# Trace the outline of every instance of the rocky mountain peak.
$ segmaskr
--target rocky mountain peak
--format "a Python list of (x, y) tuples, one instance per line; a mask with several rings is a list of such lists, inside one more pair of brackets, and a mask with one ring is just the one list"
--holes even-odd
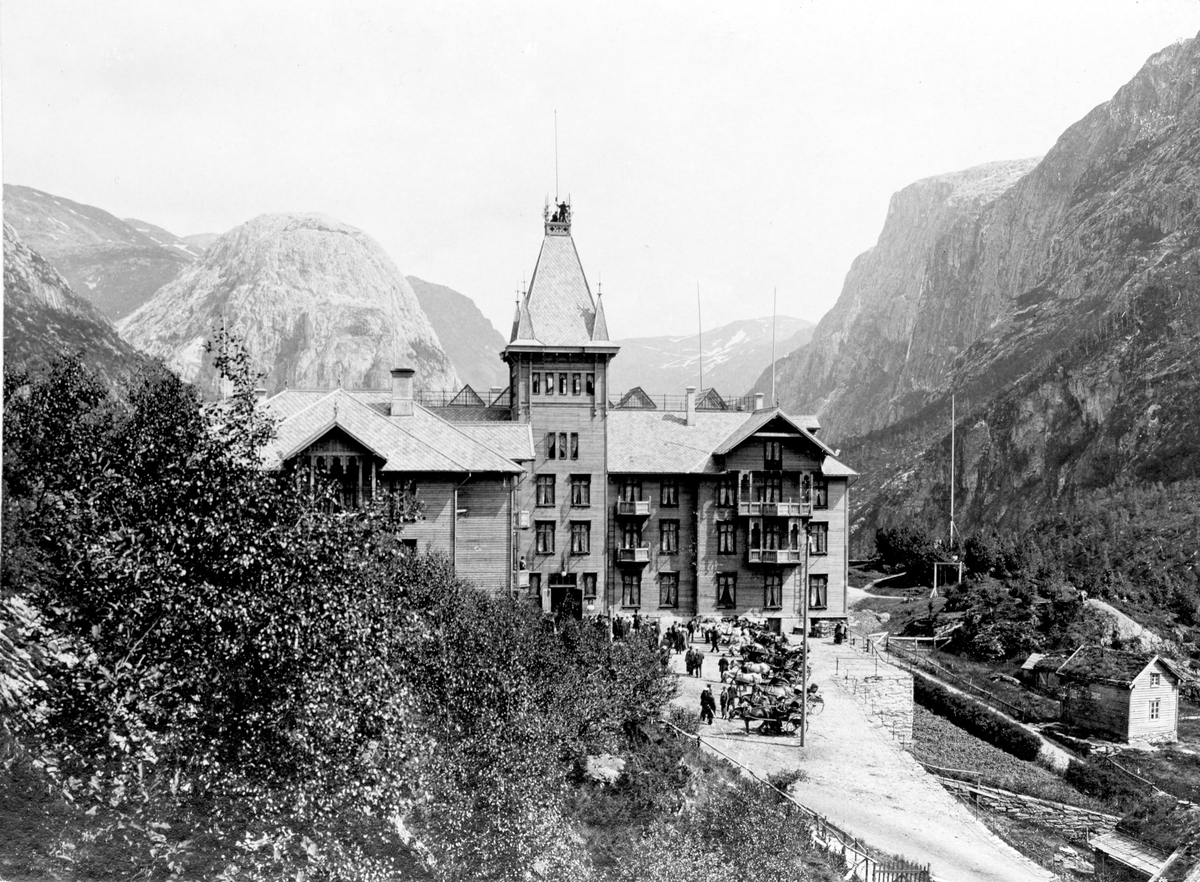
[(303, 387), (387, 388), (390, 368), (403, 365), (416, 368), (418, 385), (425, 388), (457, 388), (459, 380), (407, 280), (381, 246), (359, 229), (320, 214), (264, 214), (222, 235), (206, 250), (202, 258), (120, 324), (123, 335), (135, 345), (163, 359), (186, 378), (212, 390), (216, 380), (204, 355), (204, 343), (221, 323), (240, 334), (265, 377), (268, 390)]

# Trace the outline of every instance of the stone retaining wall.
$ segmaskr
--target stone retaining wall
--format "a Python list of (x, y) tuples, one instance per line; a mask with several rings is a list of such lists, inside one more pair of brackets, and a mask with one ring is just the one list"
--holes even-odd
[(876, 662), (871, 656), (851, 659), (843, 658), (838, 660), (837, 682), (864, 710), (870, 719), (903, 745), (911, 743), (913, 736), (913, 678), (911, 674), (891, 665)]
[(947, 790), (997, 813), (1028, 821), (1059, 831), (1072, 841), (1083, 842), (1090, 836), (1111, 831), (1121, 819), (1117, 816), (1112, 816), (1068, 805), (1035, 798), (1005, 790), (933, 775)]

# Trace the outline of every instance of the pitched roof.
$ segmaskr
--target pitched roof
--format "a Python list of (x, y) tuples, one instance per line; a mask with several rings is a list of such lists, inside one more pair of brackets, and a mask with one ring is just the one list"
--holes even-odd
[(596, 298), (596, 309), (592, 335), (592, 341), (609, 341), (609, 337), (604, 309), (601, 295), (598, 291)]
[(614, 407), (621, 408), (654, 410), (658, 407), (645, 391), (639, 386), (635, 386), (626, 393)]
[(277, 467), (335, 428), (344, 432), (385, 461), (382, 472), (490, 472), (517, 473), (523, 470), (505, 453), (525, 450), (516, 442), (517, 433), (503, 437), (505, 451), (499, 451), (459, 426), (442, 420), (422, 407), (414, 406), (413, 416), (393, 419), (381, 405), (390, 402), (390, 392), (354, 392), (338, 389), (315, 397), (318, 393), (286, 391), (267, 401), (265, 407), (274, 415), (286, 414), (279, 422), (276, 439), (264, 452), (264, 462), (269, 467)]
[[(544, 345), (582, 345), (592, 342), (596, 315), (596, 308), (571, 236), (548, 232), (545, 237), (523, 306), (529, 320), (529, 328), (525, 328), (525, 316), (519, 313), (512, 342), (522, 339), (533, 339)], [(517, 333), (532, 335), (518, 338)]]
[(473, 439), (511, 460), (523, 462), (532, 461), (535, 457), (532, 435), (532, 427), (525, 423), (500, 422), (491, 421), (472, 423), (455, 422), (454, 426)]
[(1081, 646), (1056, 670), (1059, 675), (1070, 679), (1107, 682), (1117, 685), (1128, 686), (1148, 667), (1156, 661), (1160, 662), (1177, 680), (1181, 677), (1178, 669), (1168, 660), (1153, 653), (1136, 652), (1110, 649), (1096, 646)]
[(711, 471), (710, 462), (715, 446), (747, 418), (745, 413), (713, 411), (696, 413), (692, 426), (686, 425), (684, 413), (649, 410), (611, 410), (607, 419), (609, 472), (625, 473), (700, 473)]
[[(835, 455), (834, 451), (817, 438), (796, 419), (789, 416), (777, 407), (756, 412), (723, 441), (713, 452), (720, 454), (726, 454), (738, 446), (754, 434), (764, 428), (772, 421), (778, 419), (783, 421), (797, 434), (809, 440), (821, 451), (831, 457)], [(850, 474), (857, 474), (851, 470), (848, 470)]]

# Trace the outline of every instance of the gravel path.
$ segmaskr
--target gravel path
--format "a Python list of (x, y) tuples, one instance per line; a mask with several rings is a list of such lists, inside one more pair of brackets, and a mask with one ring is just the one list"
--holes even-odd
[[(808, 777), (792, 788), (796, 799), (875, 848), (932, 865), (933, 876), (946, 882), (1044, 882), (1055, 877), (1015, 851), (991, 833), (862, 713), (849, 695), (834, 684), (835, 658), (862, 657), (847, 645), (834, 646), (830, 640), (813, 640), (813, 680), (819, 684), (825, 699), (825, 711), (811, 721), (807, 746), (801, 749), (798, 738), (746, 735), (744, 724), (717, 719), (712, 726), (701, 725), (701, 735), (717, 749), (763, 775), (787, 769), (803, 769)], [(720, 699), (716, 657), (710, 653), (705, 660), (701, 679), (684, 676), (682, 656), (674, 656), (673, 665), (679, 675), (680, 693), (674, 702), (698, 713), (699, 693), (707, 684)]]

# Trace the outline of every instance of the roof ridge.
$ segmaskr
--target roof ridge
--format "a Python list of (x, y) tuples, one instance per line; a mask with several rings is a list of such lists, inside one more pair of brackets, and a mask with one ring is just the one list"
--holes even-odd
[[(465, 433), (452, 422), (443, 419), (421, 405), (414, 403), (414, 407), (420, 410), (443, 425), (450, 428), (464, 439), (503, 461), (507, 465), (513, 461), (491, 447)], [(457, 463), (456, 459), (443, 452), (443, 454)], [(457, 464), (466, 468), (461, 462)]]

